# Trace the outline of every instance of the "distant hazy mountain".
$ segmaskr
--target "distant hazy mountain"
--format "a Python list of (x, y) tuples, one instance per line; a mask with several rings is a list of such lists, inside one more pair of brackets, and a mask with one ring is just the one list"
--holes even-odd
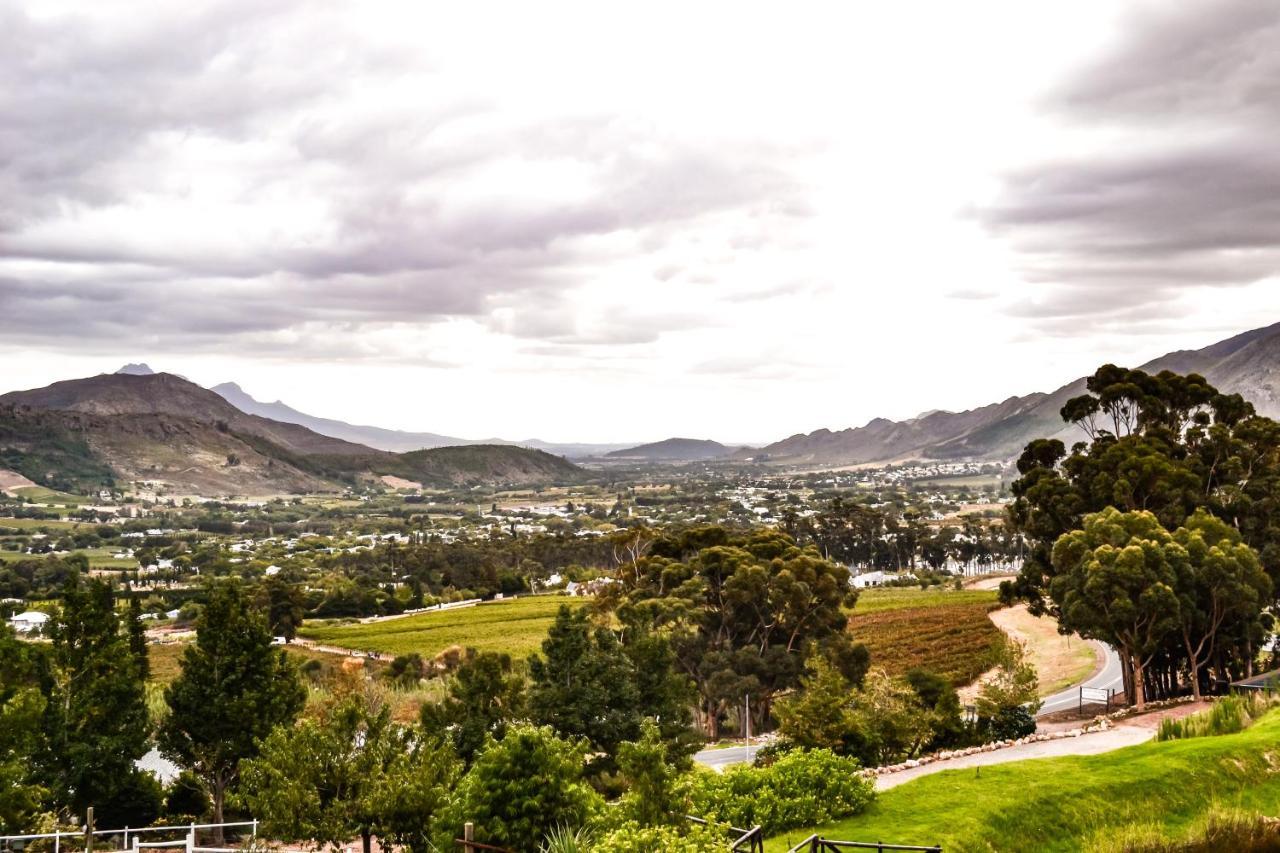
[(436, 447), (478, 443), (459, 438), (432, 433), (414, 433), (346, 423), (341, 421), (314, 416), (301, 412), (280, 401), (268, 403), (256, 400), (233, 382), (226, 382), (209, 389), (241, 411), (282, 422), (297, 424), (321, 434), (392, 452), (405, 452)]
[[(864, 426), (834, 432), (824, 429), (805, 434), (798, 434), (755, 451), (745, 451), (734, 455), (798, 464), (842, 465), (910, 458), (1004, 460), (1016, 456), (1030, 439), (1059, 436), (1069, 444), (1082, 438), (1077, 429), (1062, 422), (1059, 412), (1067, 400), (1086, 391), (1083, 377), (1050, 393), (1037, 393), (958, 413), (934, 410), (904, 422), (877, 418)], [(1200, 372), (1221, 391), (1240, 394), (1252, 402), (1262, 415), (1280, 417), (1280, 323), (1238, 335), (1200, 350), (1175, 351), (1140, 366), (1150, 373), (1167, 369), (1179, 373)]]
[(58, 382), (44, 388), (0, 394), (0, 464), (37, 482), (64, 487), (93, 487), (107, 480), (162, 482), (175, 491), (202, 494), (263, 494), (333, 490), (362, 479), (392, 476), (426, 485), (516, 485), (579, 481), (584, 472), (567, 460), (539, 450), (510, 446), (477, 445), (460, 448), (438, 448), (395, 454), (313, 431), (301, 425), (243, 412), (220, 395), (174, 375), (134, 372)]
[(651, 462), (671, 462), (704, 461), (728, 456), (732, 449), (716, 441), (684, 438), (670, 438), (665, 440), (617, 450), (604, 454), (604, 458), (618, 460), (631, 460)]
[(145, 363), (128, 363), (115, 372), (118, 374), (145, 376), (153, 375), (155, 372)]
[(427, 432), (411, 432), (364, 425), (355, 425), (338, 420), (314, 416), (297, 410), (281, 401), (270, 403), (258, 401), (233, 382), (225, 382), (210, 389), (242, 411), (283, 422), (298, 424), (321, 434), (396, 453), (439, 447), (467, 445), (512, 445), (542, 450), (554, 455), (581, 458), (609, 452), (625, 445), (620, 444), (562, 443), (547, 442), (536, 439), (514, 441), (495, 438), (468, 439)]

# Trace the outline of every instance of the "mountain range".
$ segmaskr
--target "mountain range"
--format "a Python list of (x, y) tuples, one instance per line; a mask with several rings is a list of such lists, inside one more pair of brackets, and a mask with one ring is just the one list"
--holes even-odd
[[(754, 451), (741, 451), (738, 458), (789, 464), (846, 465), (918, 458), (941, 460), (964, 459), (1002, 461), (1015, 457), (1030, 440), (1041, 437), (1059, 437), (1069, 444), (1083, 438), (1075, 427), (1064, 424), (1059, 413), (1066, 401), (1085, 392), (1085, 378), (1080, 378), (1048, 393), (1034, 393), (962, 412), (932, 411), (902, 422), (878, 418), (861, 427), (835, 431), (823, 429), (805, 434), (797, 434)], [(1167, 369), (1179, 373), (1199, 373), (1224, 393), (1239, 393), (1253, 404), (1260, 414), (1280, 418), (1280, 323), (1235, 336), (1202, 349), (1174, 351), (1139, 366), (1151, 374)]]
[(604, 459), (616, 461), (634, 461), (651, 463), (705, 461), (725, 458), (735, 450), (717, 441), (683, 438), (671, 438), (665, 440), (617, 450), (604, 454)]
[(535, 449), (506, 445), (472, 445), (393, 453), (317, 432), (306, 427), (242, 411), (221, 396), (176, 375), (138, 370), (59, 382), (43, 388), (0, 395), (0, 469), (12, 470), (38, 483), (65, 488), (86, 488), (108, 480), (162, 482), (171, 492), (205, 494), (260, 494), (331, 491), (364, 479), (390, 478), (393, 485), (412, 483), (433, 486), (519, 484), (579, 481), (585, 472), (563, 458)]

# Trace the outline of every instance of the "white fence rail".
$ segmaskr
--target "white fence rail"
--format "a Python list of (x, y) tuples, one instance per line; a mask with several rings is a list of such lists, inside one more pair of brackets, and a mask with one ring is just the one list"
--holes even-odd
[[(0, 851), (25, 851), (33, 841), (52, 841), (53, 853), (90, 849), (89, 839), (121, 837), (120, 848), (92, 846), (93, 851), (121, 850), (138, 853), (147, 848), (180, 849), (188, 853), (240, 853), (236, 848), (222, 848), (202, 847), (196, 844), (197, 831), (249, 827), (250, 845), (257, 838), (258, 820), (248, 821), (131, 828), (100, 830), (61, 831), (50, 833), (0, 835)], [(142, 836), (147, 833), (183, 833), (180, 838), (155, 841), (143, 841)]]

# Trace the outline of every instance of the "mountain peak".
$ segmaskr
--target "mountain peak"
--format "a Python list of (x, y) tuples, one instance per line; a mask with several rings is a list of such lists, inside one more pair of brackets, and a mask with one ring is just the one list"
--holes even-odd
[(146, 363), (127, 363), (116, 371), (115, 374), (142, 376), (146, 376), (155, 375), (155, 371)]

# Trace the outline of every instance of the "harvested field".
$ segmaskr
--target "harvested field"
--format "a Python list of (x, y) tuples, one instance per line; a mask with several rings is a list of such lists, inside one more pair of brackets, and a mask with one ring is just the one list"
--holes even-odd
[(958, 687), (970, 684), (991, 667), (1005, 637), (987, 615), (1000, 606), (988, 599), (917, 607), (904, 607), (861, 613), (856, 610), (850, 620), (850, 628), (856, 640), (866, 644), (871, 654), (871, 666), (882, 667), (893, 675), (901, 675), (914, 668), (925, 668), (947, 677)]

